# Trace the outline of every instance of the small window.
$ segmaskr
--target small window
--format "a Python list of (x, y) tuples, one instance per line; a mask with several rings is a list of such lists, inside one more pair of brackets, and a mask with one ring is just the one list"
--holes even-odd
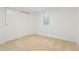
[(47, 12), (43, 13), (43, 23), (44, 25), (48, 25), (49, 23), (49, 16)]

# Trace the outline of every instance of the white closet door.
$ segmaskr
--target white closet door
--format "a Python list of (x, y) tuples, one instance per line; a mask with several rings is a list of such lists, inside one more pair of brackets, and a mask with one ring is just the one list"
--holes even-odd
[(4, 42), (5, 38), (5, 8), (0, 7), (0, 43)]
[(7, 39), (8, 41), (14, 39), (19, 38), (17, 37), (21, 37), (27, 35), (28, 35), (29, 31), (29, 25), (28, 27), (29, 19), (29, 15), (27, 14), (25, 14), (15, 10), (6, 8), (6, 20), (7, 28), (6, 26), (7, 30), (6, 28), (7, 35), (6, 33)]

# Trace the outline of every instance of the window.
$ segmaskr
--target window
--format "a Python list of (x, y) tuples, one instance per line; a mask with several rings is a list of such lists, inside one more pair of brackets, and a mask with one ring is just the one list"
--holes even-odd
[(44, 25), (48, 25), (49, 23), (49, 16), (47, 12), (43, 13), (43, 23)]

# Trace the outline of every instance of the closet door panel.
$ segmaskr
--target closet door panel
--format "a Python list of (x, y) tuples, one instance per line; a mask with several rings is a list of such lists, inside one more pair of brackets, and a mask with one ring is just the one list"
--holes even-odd
[(5, 35), (5, 8), (0, 7), (0, 43), (4, 42), (6, 38)]

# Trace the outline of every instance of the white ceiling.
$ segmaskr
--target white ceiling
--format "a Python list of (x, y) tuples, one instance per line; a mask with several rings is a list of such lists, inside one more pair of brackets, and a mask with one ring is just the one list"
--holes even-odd
[(11, 8), (21, 11), (30, 12), (28, 13), (38, 12), (49, 11), (53, 9), (55, 9), (55, 7), (51, 8), (53, 7), (11, 7)]
[[(16, 10), (29, 13), (41, 12), (54, 10), (58, 10), (61, 9), (59, 10), (63, 9), (67, 9), (68, 8), (69, 11), (70, 8), (74, 8), (74, 7), (8, 7), (11, 8), (16, 9)], [(76, 9), (77, 8), (75, 8), (75, 9)]]

